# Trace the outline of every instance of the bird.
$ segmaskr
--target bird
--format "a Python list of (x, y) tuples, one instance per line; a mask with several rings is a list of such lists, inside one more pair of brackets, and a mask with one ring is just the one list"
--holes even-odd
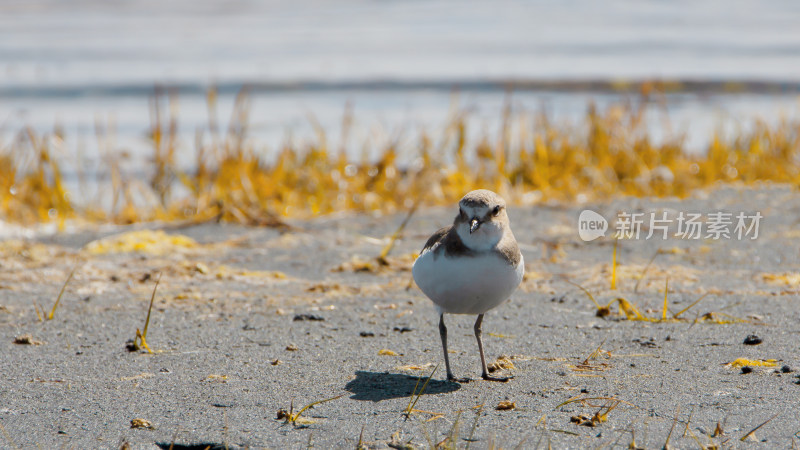
[(444, 320), (444, 314), (477, 314), (474, 330), (479, 349), (483, 380), (506, 382), (511, 377), (495, 377), (488, 373), (482, 338), (482, 323), (486, 313), (509, 299), (521, 283), (524, 272), (524, 259), (511, 229), (506, 209), (506, 202), (497, 194), (487, 189), (478, 189), (467, 193), (458, 203), (459, 211), (452, 225), (438, 230), (427, 241), (413, 265), (412, 274), (415, 283), (434, 304), (439, 315), (439, 327), (448, 381), (467, 382), (470, 378), (456, 378), (451, 369), (447, 345), (447, 330)]

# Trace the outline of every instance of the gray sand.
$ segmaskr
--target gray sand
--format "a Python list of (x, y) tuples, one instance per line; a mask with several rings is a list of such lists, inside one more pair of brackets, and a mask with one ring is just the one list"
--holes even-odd
[[(762, 212), (758, 240), (624, 240), (618, 248), (617, 290), (609, 290), (613, 242), (610, 236), (587, 243), (578, 239), (576, 220), (583, 207), (554, 205), (510, 208), (511, 223), (526, 258), (528, 277), (511, 301), (488, 314), (483, 327), (488, 360), (512, 355), (514, 379), (507, 383), (482, 382), (471, 316), (447, 316), (455, 375), (479, 379), (461, 384), (444, 382), (444, 367), (438, 368), (409, 418), (403, 415), (419, 377), (426, 377), (442, 359), (435, 309), (416, 287), (408, 290), (412, 253), (419, 251), (429, 234), (452, 220), (454, 207), (418, 211), (390, 255), (390, 265), (376, 273), (351, 270), (352, 254), (366, 260), (376, 257), (404, 216), (344, 215), (294, 223), (291, 232), (211, 224), (167, 231), (187, 235), (202, 243), (201, 247), (162, 255), (131, 253), (88, 255), (81, 247), (109, 232), (80, 232), (0, 248), (0, 447), (141, 448), (195, 446), (295, 448), (355, 448), (358, 442), (378, 448), (410, 442), (415, 448), (432, 446), (451, 436), (459, 448), (599, 447), (637, 445), (651, 449), (668, 445), (683, 448), (709, 444), (769, 448), (800, 444), (800, 338), (800, 195), (785, 187), (756, 189), (727, 188), (686, 199), (623, 199), (587, 206), (607, 217), (619, 212)], [(599, 317), (587, 295), (564, 279), (581, 284), (602, 304), (623, 296), (648, 318), (661, 318), (665, 278), (669, 278), (669, 317), (710, 293), (673, 322), (626, 321), (615, 302), (608, 317)], [(125, 343), (142, 327), (157, 272), (163, 272), (147, 337), (154, 354), (126, 351)], [(33, 302), (48, 311), (75, 262), (82, 261), (52, 320), (38, 321)], [(296, 426), (275, 418), (279, 410), (337, 396), (342, 397), (306, 410)], [(775, 360), (776, 367), (752, 367), (751, 373), (724, 365), (739, 358)], [(571, 423), (572, 416), (590, 417), (618, 399), (620, 403), (593, 427)], [(27, 333), (44, 345), (15, 344), (14, 339)], [(132, 419), (147, 419), (155, 428), (131, 428)], [(763, 340), (758, 346), (742, 344), (751, 333)], [(495, 409), (504, 399), (516, 404), (513, 410)], [(732, 324), (700, 321), (704, 314)], [(597, 399), (558, 405), (578, 396)], [(303, 314), (324, 320), (293, 320)], [(245, 271), (280, 271), (282, 276)], [(739, 439), (769, 419), (743, 442)], [(581, 365), (599, 346), (600, 354)], [(643, 271), (660, 247), (663, 252)], [(713, 435), (718, 423), (724, 434)]]

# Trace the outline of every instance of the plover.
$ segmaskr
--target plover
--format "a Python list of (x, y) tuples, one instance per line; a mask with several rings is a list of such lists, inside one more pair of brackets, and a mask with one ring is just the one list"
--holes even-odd
[(480, 355), (483, 379), (493, 381), (509, 381), (507, 377), (494, 377), (489, 375), (485, 358), (482, 339), (482, 323), (485, 313), (507, 300), (520, 284), (524, 271), (523, 257), (510, 227), (505, 201), (492, 191), (482, 189), (469, 192), (459, 202), (459, 213), (452, 226), (440, 229), (429, 238), (413, 266), (412, 273), (416, 284), (436, 305), (439, 315), (439, 327), (448, 381), (468, 381), (468, 379), (456, 379), (451, 370), (447, 346), (447, 329), (444, 322), (444, 314), (478, 314), (474, 329)]

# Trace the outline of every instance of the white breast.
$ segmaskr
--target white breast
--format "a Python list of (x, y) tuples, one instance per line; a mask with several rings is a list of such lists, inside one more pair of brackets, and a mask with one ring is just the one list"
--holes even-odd
[(422, 291), (436, 304), (440, 312), (459, 314), (482, 314), (506, 301), (520, 284), (524, 271), (524, 262), (522, 257), (517, 265), (513, 266), (494, 254), (488, 252), (479, 256), (446, 257), (443, 251), (437, 255), (430, 251), (420, 256), (415, 262), (412, 270), (413, 278)]

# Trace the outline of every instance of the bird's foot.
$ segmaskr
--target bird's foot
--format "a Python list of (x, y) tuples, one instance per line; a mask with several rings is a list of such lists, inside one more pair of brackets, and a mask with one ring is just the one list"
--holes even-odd
[(486, 374), (482, 374), (482, 378), (487, 381), (503, 382), (507, 382), (513, 378), (513, 376), (507, 377), (497, 377)]
[(451, 374), (447, 374), (447, 379), (449, 382), (464, 383), (468, 383), (472, 381), (472, 379), (468, 378), (458, 378)]

